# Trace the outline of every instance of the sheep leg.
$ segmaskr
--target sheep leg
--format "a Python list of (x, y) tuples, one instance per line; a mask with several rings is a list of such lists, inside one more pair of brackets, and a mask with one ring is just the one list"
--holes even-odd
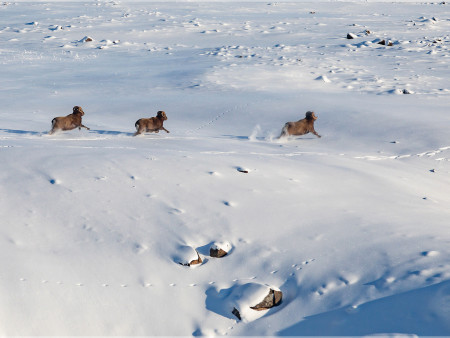
[(168, 133), (170, 133), (168, 130), (163, 127), (160, 128)]
[(146, 131), (146, 129), (144, 128), (137, 128), (137, 130), (134, 135), (135, 136), (139, 135)]
[(86, 128), (88, 130), (89, 130), (91, 129), (87, 127), (82, 124), (79, 126), (79, 130), (81, 130), (81, 127)]
[(311, 132), (319, 138), (321, 138), (321, 137), (315, 130), (311, 130), (313, 131)]

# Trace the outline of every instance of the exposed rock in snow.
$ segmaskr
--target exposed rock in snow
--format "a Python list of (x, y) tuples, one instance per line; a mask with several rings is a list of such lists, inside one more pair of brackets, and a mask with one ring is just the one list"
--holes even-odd
[(213, 257), (220, 258), (226, 256), (230, 251), (232, 247), (230, 243), (226, 242), (219, 242), (221, 243), (215, 242), (210, 248), (210, 256)]
[(384, 40), (382, 40), (378, 42), (377, 43), (381, 45), (389, 46), (393, 46), (395, 44), (392, 41), (388, 40), (387, 41), (383, 39)]
[(265, 297), (263, 301), (256, 305), (251, 307), (251, 309), (259, 311), (266, 310), (267, 310), (275, 306), (277, 306), (281, 303), (282, 299), (282, 292), (277, 290), (270, 289), (269, 294)]
[(49, 28), (49, 30), (55, 31), (60, 30), (64, 29), (63, 28), (62, 26), (58, 25), (51, 25)]
[(264, 314), (263, 310), (267, 310), (280, 304), (282, 299), (282, 292), (278, 289), (257, 283), (248, 283), (246, 284), (236, 286), (232, 291), (229, 297), (232, 306), (231, 313), (236, 316), (240, 320), (247, 322), (252, 321), (258, 318)]
[(83, 37), (80, 41), (79, 39), (79, 42), (91, 42), (94, 40), (91, 38), (92, 37), (87, 36)]
[(314, 80), (321, 81), (322, 81), (326, 83), (331, 83), (331, 80), (327, 77), (323, 75), (322, 75), (318, 77)]
[(236, 169), (238, 172), (245, 173), (249, 173), (250, 171), (249, 169), (242, 167), (236, 167)]
[(174, 258), (174, 261), (179, 264), (186, 266), (188, 266), (200, 264), (203, 262), (200, 256), (197, 251), (193, 248), (189, 246), (180, 246)]

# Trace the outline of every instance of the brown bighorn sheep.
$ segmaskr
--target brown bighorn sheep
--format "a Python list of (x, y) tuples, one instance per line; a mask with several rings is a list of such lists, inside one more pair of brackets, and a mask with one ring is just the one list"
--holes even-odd
[(135, 126), (137, 131), (134, 135), (134, 136), (147, 132), (153, 132), (158, 133), (161, 129), (169, 133), (169, 131), (163, 127), (163, 122), (168, 119), (167, 118), (166, 113), (163, 111), (158, 111), (156, 117), (146, 118), (142, 118), (137, 121), (136, 120)]
[(315, 131), (314, 127), (314, 123), (317, 118), (313, 111), (309, 111), (305, 113), (305, 118), (300, 120), (296, 122), (287, 122), (283, 128), (281, 132), (280, 138), (285, 136), (296, 135), (304, 135), (310, 132), (320, 138), (321, 136)]
[(74, 129), (78, 127), (81, 131), (81, 127), (85, 128), (90, 131), (90, 129), (82, 124), (82, 117), (84, 114), (84, 112), (80, 106), (73, 106), (73, 113), (68, 115), (64, 117), (55, 117), (52, 121), (52, 128), (49, 134), (52, 134), (56, 131), (61, 130), (70, 130)]

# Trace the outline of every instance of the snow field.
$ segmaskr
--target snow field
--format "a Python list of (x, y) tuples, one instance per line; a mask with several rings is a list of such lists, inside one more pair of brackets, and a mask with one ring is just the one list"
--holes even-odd
[[(449, 324), (449, 179), (448, 50), (449, 12), (447, 4), (415, 3), (159, 3), (100, 2), (90, 3), (16, 3), (0, 4), (0, 73), (1, 81), (0, 176), (1, 250), (0, 333), (7, 335), (357, 335), (384, 334), (449, 335)], [(283, 291), (283, 303), (250, 321), (237, 321), (228, 308), (230, 300), (248, 283), (273, 286)], [(308, 109), (317, 113), (316, 130), (324, 137), (307, 136), (285, 140), (276, 139), (285, 122), (301, 119)], [(47, 135), (52, 117), (69, 114), (73, 105), (84, 107), (83, 123), (92, 129)], [(162, 109), (169, 115), (164, 125), (170, 132), (132, 137), (137, 118), (153, 116)], [(174, 261), (182, 246), (196, 249), (204, 261), (200, 266), (184, 267)], [(214, 242), (227, 242), (233, 247), (229, 255), (220, 259), (207, 256)], [(378, 45), (380, 39), (393, 41), (393, 46)], [(346, 40), (348, 32), (357, 36)]]

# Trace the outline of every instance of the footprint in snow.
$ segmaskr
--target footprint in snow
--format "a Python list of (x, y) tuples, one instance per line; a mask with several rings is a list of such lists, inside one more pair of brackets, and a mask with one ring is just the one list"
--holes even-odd
[(343, 284), (347, 286), (347, 285), (351, 285), (357, 283), (359, 281), (359, 277), (352, 275), (348, 275), (344, 277), (344, 276), (339, 277), (338, 280), (343, 283)]
[(185, 213), (185, 211), (181, 209), (173, 208), (171, 209), (170, 209), (169, 213), (175, 215), (180, 215), (184, 213)]
[(135, 243), (134, 243), (133, 247), (133, 251), (138, 254), (141, 254), (147, 251), (148, 249), (148, 248), (145, 244)]
[(437, 251), (425, 251), (421, 253), (422, 256), (427, 257), (434, 257), (439, 255), (439, 252)]

